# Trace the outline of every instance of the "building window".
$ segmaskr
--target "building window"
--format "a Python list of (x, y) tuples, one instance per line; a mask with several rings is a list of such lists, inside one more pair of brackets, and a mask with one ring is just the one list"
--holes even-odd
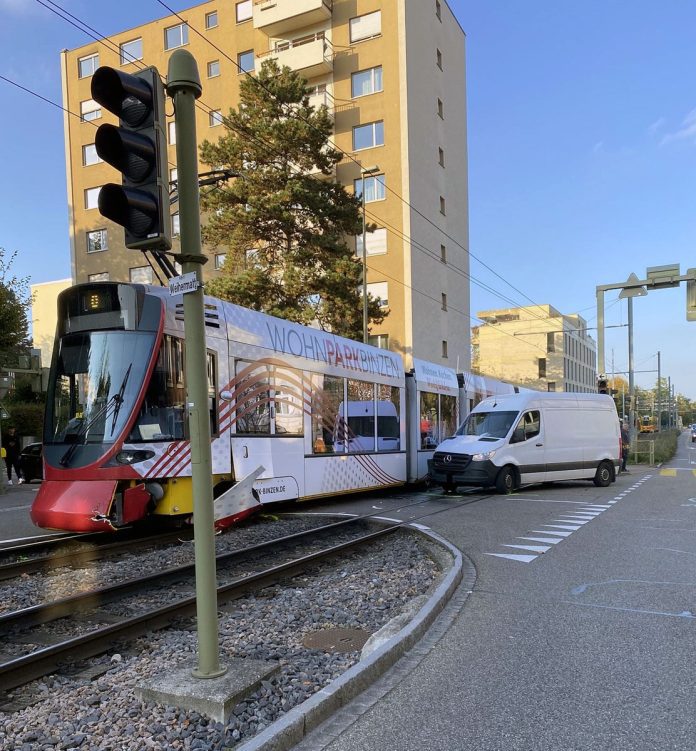
[(95, 144), (88, 144), (82, 146), (82, 158), (83, 166), (88, 166), (92, 165), (97, 164), (103, 161), (97, 153)]
[(378, 334), (376, 335), (369, 335), (368, 340), (368, 344), (372, 346), (384, 349), (388, 349), (389, 338), (387, 334)]
[(436, 61), (437, 65), (441, 70), (443, 69), (442, 56), (442, 52), (438, 49), (437, 48), (436, 55)]
[(439, 117), (443, 119), (444, 119), (444, 108), (442, 100), (438, 98), (437, 101), (437, 112)]
[(88, 282), (102, 282), (109, 281), (109, 272), (99, 272), (101, 273), (88, 274)]
[[(378, 228), (371, 232), (366, 233), (366, 255), (372, 255), (383, 254), (387, 252), (387, 232), (386, 228)], [(363, 235), (356, 235), (356, 255), (362, 258), (363, 248)]]
[(170, 121), (167, 126), (168, 132), (168, 141), (170, 145), (176, 145), (176, 134), (175, 121)]
[(546, 378), (546, 358), (538, 358), (538, 378)]
[(207, 75), (209, 78), (216, 77), (220, 75), (220, 64), (219, 60), (216, 60), (208, 62), (207, 67)]
[(552, 331), (547, 334), (547, 353), (551, 353), (555, 352), (555, 335)]
[(209, 123), (210, 127), (215, 127), (221, 125), (223, 121), (223, 117), (221, 111), (222, 110), (212, 110), (209, 114)]
[(440, 0), (435, 0), (435, 8), (436, 16), (441, 22), (441, 5)]
[(383, 91), (383, 85), (382, 66), (378, 66), (351, 74), (351, 87), (352, 97), (359, 97)]
[(442, 340), (442, 358), (447, 358), (448, 356), (448, 344), (446, 340)]
[(180, 236), (180, 217), (179, 212), (174, 212), (171, 216), (171, 220), (172, 236)]
[(446, 215), (446, 202), (444, 197), (440, 196), (440, 212), (442, 215)]
[(82, 78), (91, 76), (99, 66), (99, 53), (95, 53), (78, 59), (78, 77)]
[(101, 106), (95, 101), (91, 99), (80, 102), (80, 108), (81, 120), (84, 122), (101, 118)]
[(556, 390), (556, 382), (548, 382), (547, 384), (547, 388), (549, 392), (555, 392)]
[(90, 253), (108, 250), (108, 234), (106, 229), (99, 229), (97, 230), (89, 231), (86, 233), (87, 243), (87, 252)]
[(94, 209), (98, 208), (98, 197), (102, 186), (92, 188), (84, 190), (85, 205), (85, 209)]
[(123, 65), (143, 59), (143, 51), (142, 38), (138, 38), (119, 45), (120, 60), (120, 64)]
[(226, 259), (226, 253), (219, 253), (214, 255), (214, 269), (218, 270), (222, 269)]
[(441, 297), (441, 306), (443, 311), (447, 311), (447, 294), (442, 292)]
[(388, 307), (388, 282), (376, 282), (367, 284), (368, 295), (378, 300), (381, 307)]
[(378, 36), (381, 34), (381, 11), (377, 11), (350, 19), (349, 25), (350, 33), (350, 42), (352, 43)]
[(214, 28), (218, 26), (218, 15), (217, 11), (213, 11), (205, 14), (205, 25), (206, 29)]
[(381, 200), (384, 200), (386, 196), (385, 181), (385, 175), (381, 175), (369, 176), (364, 178), (354, 180), (354, 192), (356, 196), (361, 197), (363, 192), (363, 182), (365, 193), (365, 203)]
[(242, 2), (236, 2), (236, 22), (239, 23), (248, 20), (252, 18), (253, 14), (252, 0), (245, 0)]
[(175, 166), (175, 168), (170, 168), (169, 175), (169, 179), (170, 183), (176, 183), (178, 180), (178, 170)]
[(441, 167), (445, 167), (444, 158), (444, 151), (442, 148), (438, 148), (438, 162)]
[(148, 266), (142, 266), (129, 269), (129, 279), (131, 283), (138, 283), (151, 284), (153, 281), (153, 275), (152, 268)]
[(447, 263), (446, 248), (445, 244), (441, 244), (440, 248), (441, 256), (441, 260), (443, 263)]
[(353, 127), (353, 150), (356, 151), (384, 145), (384, 124), (382, 120), (366, 124)]
[(237, 62), (239, 73), (244, 73), (254, 71), (255, 65), (253, 49), (238, 54), (237, 58)]
[(186, 23), (182, 23), (175, 26), (169, 27), (164, 30), (165, 38), (165, 50), (177, 48), (188, 44), (188, 26)]

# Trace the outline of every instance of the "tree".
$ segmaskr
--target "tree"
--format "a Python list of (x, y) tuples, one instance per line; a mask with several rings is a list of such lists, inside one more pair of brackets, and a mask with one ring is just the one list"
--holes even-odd
[[(345, 240), (362, 232), (361, 200), (328, 177), (343, 155), (328, 144), (333, 125), (325, 106), (316, 110), (309, 103), (307, 84), (298, 74), (272, 60), (263, 63), (255, 79), (247, 76), (240, 82), (240, 104), (222, 120), (225, 130), (219, 141), (202, 143), (200, 155), (205, 164), (234, 171), (239, 177), (202, 195), (202, 207), (210, 213), (203, 230), (203, 240), (226, 253), (221, 277), (206, 284), (208, 292), (241, 305), (303, 324), (317, 324), (323, 329), (354, 338), (362, 338), (362, 266)], [(377, 300), (369, 296), (368, 317), (374, 323), (380, 323), (386, 314)]]
[(0, 359), (4, 359), (10, 354), (14, 354), (29, 347), (28, 332), (28, 312), (31, 302), (28, 278), (19, 278), (10, 272), (17, 253), (12, 253), (7, 259), (5, 249), (0, 246)]

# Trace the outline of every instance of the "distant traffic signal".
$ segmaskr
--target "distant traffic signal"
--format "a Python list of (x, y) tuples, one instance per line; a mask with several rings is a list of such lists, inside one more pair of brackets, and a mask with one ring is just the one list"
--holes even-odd
[(598, 393), (603, 394), (608, 394), (609, 392), (608, 381), (605, 376), (599, 376), (597, 383)]
[(171, 222), (169, 205), (164, 87), (156, 68), (151, 67), (131, 75), (103, 65), (94, 73), (91, 84), (92, 98), (119, 118), (119, 127), (104, 123), (96, 132), (95, 145), (98, 156), (122, 172), (122, 185), (108, 183), (101, 188), (98, 200), (99, 212), (125, 228), (125, 247), (143, 250), (169, 250), (171, 246)]

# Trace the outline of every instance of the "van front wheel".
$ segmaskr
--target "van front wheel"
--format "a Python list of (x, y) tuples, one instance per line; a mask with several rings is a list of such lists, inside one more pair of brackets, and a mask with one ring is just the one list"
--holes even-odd
[(501, 494), (510, 494), (517, 488), (517, 478), (515, 470), (512, 466), (508, 465), (503, 467), (497, 475), (495, 484), (497, 492)]
[(593, 481), (596, 486), (601, 487), (607, 487), (615, 480), (615, 474), (613, 465), (607, 461), (602, 461), (598, 467)]

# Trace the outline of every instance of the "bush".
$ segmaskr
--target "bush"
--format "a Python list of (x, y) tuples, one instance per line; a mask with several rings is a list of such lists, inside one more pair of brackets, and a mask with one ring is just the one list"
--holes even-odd
[(43, 430), (44, 404), (21, 402), (15, 402), (13, 403), (6, 403), (6, 408), (10, 414), (9, 419), (2, 421), (2, 432), (5, 433), (9, 427), (14, 427), (20, 437), (29, 436), (33, 436), (40, 440), (42, 439)]
[[(648, 438), (639, 438), (638, 441), (633, 443), (629, 455), (629, 461), (632, 463), (650, 463), (650, 442), (654, 440), (654, 460), (655, 464), (663, 463), (670, 460), (676, 454), (679, 431), (675, 430), (664, 430), (659, 433), (655, 433)], [(638, 450), (636, 456), (636, 446)]]

